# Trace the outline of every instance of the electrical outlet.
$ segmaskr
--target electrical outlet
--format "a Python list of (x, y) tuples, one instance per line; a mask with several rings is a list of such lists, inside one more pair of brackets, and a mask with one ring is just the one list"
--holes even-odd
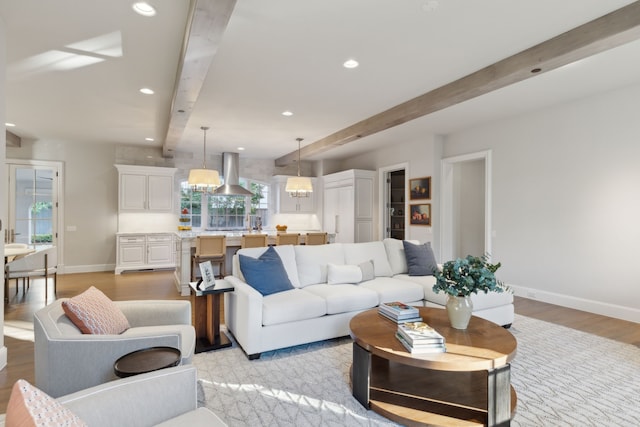
[(527, 297), (532, 299), (536, 299), (537, 298), (535, 292), (532, 291), (528, 291), (527, 293)]

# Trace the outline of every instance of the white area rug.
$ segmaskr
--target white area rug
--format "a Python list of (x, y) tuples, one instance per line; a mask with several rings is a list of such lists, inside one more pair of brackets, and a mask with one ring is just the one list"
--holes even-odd
[[(200, 403), (214, 411), (231, 426), (390, 426), (397, 425), (364, 408), (352, 397), (349, 382), (352, 342), (349, 338), (343, 338), (264, 353), (259, 360), (249, 361), (235, 343), (232, 348), (195, 355), (194, 363), (197, 367), (204, 398)], [(512, 330), (518, 341), (518, 353), (512, 365), (512, 382), (518, 394), (518, 406), (512, 426), (599, 426), (640, 426), (640, 348), (533, 319), (517, 315)]]

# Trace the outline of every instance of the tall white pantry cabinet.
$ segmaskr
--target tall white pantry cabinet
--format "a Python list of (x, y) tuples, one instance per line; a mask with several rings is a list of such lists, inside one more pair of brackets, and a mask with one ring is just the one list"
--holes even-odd
[(116, 238), (116, 274), (129, 270), (140, 270), (176, 267), (176, 247), (177, 239), (175, 233), (168, 231), (168, 225), (175, 224), (174, 189), (174, 177), (176, 169), (170, 168), (128, 165), (115, 165), (118, 170), (118, 232)]
[(323, 204), (323, 229), (331, 234), (335, 234), (334, 241), (340, 243), (368, 242), (373, 240), (374, 190), (375, 171), (353, 169), (323, 176), (324, 197)]

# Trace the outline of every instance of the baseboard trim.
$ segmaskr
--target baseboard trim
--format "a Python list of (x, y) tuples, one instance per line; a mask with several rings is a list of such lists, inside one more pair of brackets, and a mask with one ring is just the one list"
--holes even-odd
[(513, 291), (515, 296), (536, 300), (543, 302), (588, 312), (632, 322), (640, 323), (640, 309), (622, 306), (571, 296), (549, 292), (537, 289), (508, 284)]
[(114, 271), (115, 269), (115, 264), (105, 264), (103, 265), (91, 265), (69, 266), (65, 266), (59, 269), (59, 274), (87, 273), (95, 272)]

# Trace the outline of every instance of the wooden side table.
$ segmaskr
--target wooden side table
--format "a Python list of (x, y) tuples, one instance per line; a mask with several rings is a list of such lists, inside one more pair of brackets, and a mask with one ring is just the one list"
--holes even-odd
[(226, 281), (222, 279), (215, 281), (215, 286), (210, 288), (199, 290), (195, 281), (190, 283), (191, 293), (192, 317), (192, 323), (196, 332), (196, 341), (195, 354), (232, 346), (231, 342), (224, 332), (220, 332), (220, 310), (222, 302), (222, 297), (225, 292), (233, 291), (235, 289)]

